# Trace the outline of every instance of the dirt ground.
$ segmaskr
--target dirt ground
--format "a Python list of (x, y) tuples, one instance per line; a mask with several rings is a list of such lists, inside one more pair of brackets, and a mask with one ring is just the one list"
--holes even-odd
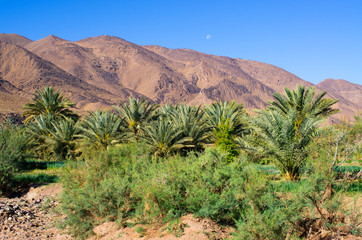
[(137, 239), (160, 240), (201, 240), (214, 239), (214, 240), (231, 238), (232, 229), (222, 228), (210, 220), (204, 219), (194, 218), (191, 213), (187, 215), (182, 217), (180, 223), (173, 227), (168, 227), (165, 225), (153, 224), (145, 226), (139, 224), (132, 227), (120, 228), (113, 222), (104, 223), (93, 230), (96, 235), (88, 240), (106, 240), (117, 239), (126, 240)]
[(35, 240), (50, 239), (64, 240), (69, 239), (73, 239), (68, 235), (64, 234), (61, 230), (55, 227), (55, 217), (51, 210), (54, 207), (58, 204), (56, 199), (57, 195), (62, 189), (60, 184), (50, 184), (48, 185), (33, 185), (25, 195), (13, 198), (0, 198), (0, 239), (22, 240), (29, 239)]

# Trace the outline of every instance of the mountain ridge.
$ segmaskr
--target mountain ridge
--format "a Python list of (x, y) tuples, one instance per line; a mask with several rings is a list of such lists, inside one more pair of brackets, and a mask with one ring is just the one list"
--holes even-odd
[[(53, 84), (74, 99), (79, 109), (84, 110), (92, 110), (109, 106), (125, 100), (130, 96), (145, 97), (157, 103), (163, 104), (167, 103), (208, 104), (216, 100), (234, 100), (243, 104), (248, 108), (261, 108), (265, 107), (275, 91), (282, 92), (285, 87), (294, 89), (297, 84), (309, 87), (316, 87), (317, 92), (328, 90), (328, 97), (339, 98), (338, 107), (342, 110), (340, 116), (345, 115), (350, 117), (362, 108), (360, 104), (360, 92), (361, 85), (344, 82), (338, 84), (349, 87), (338, 87), (334, 88), (322, 83), (315, 85), (302, 79), (291, 73), (274, 65), (254, 61), (207, 54), (188, 49), (170, 49), (155, 45), (140, 46), (117, 37), (105, 35), (87, 38), (77, 41), (69, 41), (52, 35), (36, 41), (17, 41), (26, 38), (19, 35), (7, 35), (1, 34), (0, 42), (0, 77), (27, 93), (33, 93), (37, 88), (42, 87), (46, 84)], [(4, 42), (10, 45), (5, 52)], [(26, 68), (22, 69), (21, 64), (13, 64), (20, 61)]]

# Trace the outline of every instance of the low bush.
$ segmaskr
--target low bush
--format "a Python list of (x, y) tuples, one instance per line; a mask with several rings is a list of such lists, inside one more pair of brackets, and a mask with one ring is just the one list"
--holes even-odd
[[(168, 159), (155, 158), (147, 152), (142, 144), (129, 144), (111, 148), (107, 151), (87, 159), (81, 167), (67, 165), (62, 178), (64, 185), (61, 208), (68, 217), (64, 224), (70, 226), (71, 231), (75, 236), (82, 237), (88, 236), (95, 225), (107, 220), (116, 220), (120, 221), (131, 218), (141, 221), (153, 222), (162, 219), (166, 222), (174, 221), (188, 212), (194, 213), (198, 216), (207, 217), (224, 224), (234, 224), (234, 219), (240, 217), (241, 200), (237, 195), (238, 186), (240, 182), (238, 163), (227, 163), (225, 155), (217, 150), (211, 149), (207, 150), (205, 154), (199, 156), (192, 153), (187, 157), (176, 156)], [(145, 151), (138, 151), (143, 147)]]
[(237, 219), (237, 228), (236, 239), (307, 239), (316, 238), (322, 230), (331, 233), (357, 233), (359, 220), (351, 222), (346, 221), (347, 216), (351, 215), (350, 219), (360, 219), (361, 216), (353, 216), (353, 211), (349, 210), (343, 203), (342, 193), (349, 187), (344, 188), (333, 186), (334, 176), (322, 170), (317, 169), (308, 175), (304, 175), (304, 179), (298, 182), (286, 181), (272, 182), (267, 180), (266, 176), (261, 175), (255, 170), (258, 168), (250, 168), (243, 170), (247, 180), (245, 188), (240, 191), (245, 195), (243, 211), (240, 219)]
[(19, 167), (19, 163), (25, 160), (27, 156), (26, 152), (27, 143), (23, 133), (23, 129), (10, 123), (5, 123), (0, 126), (0, 195), (5, 195), (11, 193), (14, 189), (15, 185), (14, 178), (14, 174)]
[[(84, 162), (69, 162), (65, 167), (61, 177), (64, 189), (61, 197), (62, 201), (61, 208), (64, 213), (68, 216), (62, 225), (70, 227), (70, 232), (79, 238), (83, 238), (92, 233), (92, 227), (107, 220), (123, 219), (132, 215), (135, 211), (135, 207), (141, 200), (131, 195), (131, 190), (133, 173), (138, 172), (132, 168), (143, 168), (142, 162), (147, 162), (147, 153), (139, 153), (137, 149), (132, 144), (128, 144), (117, 147), (110, 148), (105, 152), (96, 153), (92, 152), (84, 154), (85, 158)], [(138, 161), (139, 165), (132, 163)]]
[(307, 169), (300, 181), (291, 181), (271, 180), (271, 174), (278, 174), (272, 166), (262, 166), (247, 162), (242, 156), (227, 162), (228, 154), (224, 151), (208, 147), (203, 154), (189, 152), (187, 156), (176, 156), (168, 158), (159, 158), (148, 152), (147, 146), (141, 143), (129, 143), (109, 148), (100, 154), (84, 152), (84, 160), (80, 162), (68, 162), (62, 177), (64, 189), (60, 207), (67, 216), (64, 223), (77, 238), (84, 238), (92, 234), (92, 228), (105, 221), (116, 221), (120, 224), (127, 225), (126, 219), (130, 219), (136, 223), (149, 223), (162, 221), (171, 225), (178, 222), (180, 217), (190, 212), (196, 216), (211, 219), (223, 225), (235, 226), (238, 230), (235, 234), (236, 239), (285, 239), (289, 236), (295, 239), (311, 237), (322, 229), (339, 232), (341, 227), (345, 229), (355, 229), (345, 223), (345, 209), (341, 204), (340, 192), (347, 189), (334, 186), (335, 174), (324, 167), (319, 168), (315, 167), (313, 171)]

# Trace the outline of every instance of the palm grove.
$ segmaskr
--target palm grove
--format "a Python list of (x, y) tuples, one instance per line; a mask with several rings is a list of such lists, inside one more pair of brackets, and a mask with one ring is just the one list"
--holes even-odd
[[(21, 128), (3, 124), (0, 146), (6, 152), (13, 154), (18, 162), (28, 157), (50, 160), (67, 161), (68, 169), (62, 178), (64, 184), (63, 213), (74, 216), (66, 222), (76, 236), (86, 236), (97, 223), (96, 219), (115, 219), (141, 215), (145, 218), (147, 206), (152, 203), (158, 209), (157, 216), (161, 215), (165, 219), (175, 219), (186, 212), (191, 212), (199, 216), (208, 217), (225, 224), (237, 225), (240, 239), (248, 236), (252, 239), (283, 239), (294, 234), (300, 237), (309, 236), (314, 221), (301, 223), (302, 216), (293, 214), (303, 212), (308, 201), (315, 209), (319, 207), (321, 181), (327, 189), (331, 180), (312, 175), (308, 187), (300, 188), (298, 199), (292, 204), (290, 199), (277, 197), (274, 187), (268, 183), (268, 176), (264, 176), (255, 166), (266, 164), (275, 166), (285, 181), (299, 182), (308, 175), (308, 160), (314, 155), (312, 142), (321, 136), (320, 125), (328, 117), (337, 112), (332, 106), (339, 100), (325, 98), (326, 92), (316, 93), (316, 89), (298, 86), (293, 91), (285, 87), (285, 95), (276, 92), (273, 99), (265, 109), (256, 111), (257, 116), (249, 116), (241, 103), (218, 101), (204, 107), (180, 104), (160, 106), (144, 99), (130, 98), (128, 102), (122, 102), (111, 111), (95, 111), (81, 117), (71, 110), (73, 103), (51, 87), (36, 91), (34, 100), (24, 106), (25, 126)], [(87, 209), (77, 210), (88, 199), (80, 196), (91, 196), (98, 200), (100, 205), (104, 205), (101, 210), (96, 205), (96, 200)], [(10, 138), (3, 137), (16, 131), (18, 151), (12, 151)], [(11, 176), (16, 167), (2, 168), (2, 179)], [(318, 218), (326, 220), (326, 228), (336, 221), (321, 214)], [(101, 196), (88, 192), (87, 184), (91, 185)], [(83, 163), (82, 170), (71, 162)], [(307, 200), (303, 202), (299, 199), (304, 193)], [(2, 164), (11, 161), (11, 157), (7, 160), (3, 157)], [(205, 206), (197, 202), (206, 199)], [(8, 186), (4, 179), (3, 190)]]
[(315, 89), (298, 86), (295, 90), (285, 89), (286, 97), (278, 93), (273, 94), (275, 99), (265, 110), (258, 111), (259, 115), (253, 118), (248, 117), (241, 104), (233, 102), (216, 102), (204, 108), (180, 104), (159, 106), (143, 99), (130, 98), (128, 102), (123, 102), (118, 106), (114, 106), (115, 112), (105, 111), (90, 112), (82, 119), (74, 112), (69, 109), (75, 105), (51, 87), (36, 91), (34, 100), (24, 106), (25, 112), (26, 134), (29, 138), (29, 143), (38, 156), (63, 160), (74, 159), (81, 154), (79, 150), (80, 145), (105, 149), (109, 146), (131, 141), (143, 141), (151, 150), (154, 156), (166, 157), (175, 154), (186, 154), (191, 151), (199, 152), (212, 145), (219, 147), (227, 153), (229, 162), (242, 152), (272, 159), (286, 178), (294, 180), (299, 178), (300, 170), (304, 165), (307, 154), (306, 148), (312, 139), (322, 120), (336, 112), (330, 107), (338, 101), (324, 98), (326, 91), (315, 96)]

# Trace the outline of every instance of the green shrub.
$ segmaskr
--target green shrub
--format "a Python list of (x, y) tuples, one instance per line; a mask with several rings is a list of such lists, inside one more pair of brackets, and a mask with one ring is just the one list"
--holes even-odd
[(139, 236), (142, 237), (146, 234), (146, 229), (144, 227), (140, 226), (136, 228), (136, 232), (141, 235)]
[[(303, 179), (298, 182), (284, 181), (273, 182), (268, 181), (268, 177), (252, 164), (243, 169), (241, 173), (244, 177), (243, 188), (239, 190), (244, 199), (241, 217), (237, 221), (237, 228), (236, 239), (287, 239), (309, 239), (317, 235), (322, 229), (328, 232), (338, 233), (342, 231), (345, 234), (356, 231), (360, 216), (354, 216), (352, 212), (348, 212), (346, 206), (342, 204), (343, 193), (350, 187), (348, 185), (343, 187), (332, 184), (335, 180), (335, 176), (326, 169), (322, 169), (315, 168), (314, 171), (305, 174)], [(344, 221), (349, 214), (351, 217), (351, 224)]]
[(275, 191), (267, 185), (267, 178), (254, 166), (247, 166), (241, 174), (244, 176), (243, 188), (239, 190), (244, 199), (244, 205), (241, 216), (237, 221), (237, 227), (238, 231), (236, 235), (236, 239), (285, 239), (287, 233), (290, 226), (288, 219), (289, 219), (295, 211), (287, 211), (286, 206), (288, 206), (289, 201), (278, 196)]
[(13, 189), (14, 186), (13, 175), (15, 171), (14, 165), (5, 161), (1, 160), (0, 163), (0, 195), (4, 195), (10, 193)]
[[(270, 181), (270, 172), (277, 173), (273, 166), (262, 166), (248, 163), (244, 158), (236, 158), (231, 162), (227, 161), (227, 152), (215, 148), (207, 148), (204, 153), (190, 153), (186, 156), (175, 156), (167, 158), (156, 158), (147, 151), (148, 147), (141, 143), (130, 143), (111, 147), (102, 153), (84, 152), (84, 161), (67, 162), (62, 179), (64, 188), (60, 207), (67, 216), (64, 223), (77, 238), (84, 238), (91, 234), (93, 227), (105, 221), (116, 221), (127, 226), (126, 219), (131, 219), (135, 223), (149, 223), (163, 221), (178, 236), (183, 228), (179, 223), (179, 218), (189, 212), (197, 216), (211, 219), (219, 223), (237, 227), (236, 239), (284, 239), (288, 236), (295, 238), (310, 237), (309, 228), (314, 234), (320, 226), (327, 230), (338, 231), (337, 226), (346, 226), (343, 220), (344, 208), (340, 207), (339, 189), (331, 184), (335, 181), (333, 173), (329, 172), (327, 167), (314, 168), (304, 172), (301, 181)], [(325, 195), (330, 190), (335, 194)], [(318, 213), (318, 209), (329, 216)]]
[(184, 174), (188, 176), (189, 186), (187, 194), (187, 199), (188, 211), (193, 213), (197, 216), (201, 217), (210, 218), (220, 223), (232, 225), (234, 224), (234, 219), (240, 218), (240, 209), (243, 205), (242, 200), (239, 196), (239, 192), (242, 181), (240, 171), (242, 165), (238, 160), (231, 163), (227, 162), (229, 155), (217, 149), (207, 149), (204, 155), (201, 155), (189, 169), (194, 169), (193, 175), (189, 174), (190, 170), (189, 170)]
[(199, 216), (209, 217), (219, 222), (233, 224), (233, 219), (239, 216), (241, 203), (236, 194), (239, 182), (238, 167), (226, 162), (223, 154), (214, 149), (206, 150), (205, 154), (198, 156), (192, 153), (187, 157), (176, 156), (168, 159), (154, 158), (145, 150), (145, 145), (133, 143), (110, 148), (105, 152), (85, 159), (84, 164), (76, 163), (66, 165), (62, 178), (64, 186), (61, 208), (68, 217), (63, 224), (70, 226), (70, 230), (74, 235), (82, 238), (88, 236), (94, 226), (108, 220), (120, 220), (128, 218), (140, 219), (147, 222), (157, 221), (161, 218), (166, 222), (175, 221), (188, 212), (194, 213)]
[(25, 152), (26, 151), (27, 143), (26, 139), (23, 133), (23, 128), (15, 126), (9, 123), (5, 123), (0, 126), (0, 195), (8, 194), (14, 190), (14, 181), (13, 176), (19, 167), (19, 162), (24, 161), (27, 156)]
[(227, 153), (227, 157), (226, 159), (227, 161), (231, 161), (236, 157), (240, 154), (239, 153), (236, 142), (235, 141), (235, 137), (236, 136), (232, 135), (233, 129), (230, 125), (229, 123), (229, 119), (225, 120), (227, 121), (221, 121), (218, 126), (217, 131), (215, 128), (213, 131), (216, 139), (215, 144), (219, 148)]
[(84, 238), (90, 234), (93, 227), (107, 220), (112, 220), (124, 218), (134, 211), (134, 204), (138, 201), (131, 196), (130, 187), (131, 186), (130, 177), (125, 174), (129, 171), (127, 161), (132, 161), (131, 156), (127, 156), (127, 151), (123, 151), (124, 156), (119, 156), (120, 160), (113, 157), (112, 150), (110, 154), (104, 153), (99, 154), (88, 160), (83, 164), (69, 164), (64, 168), (64, 172), (62, 176), (64, 190), (61, 197), (62, 201), (61, 207), (63, 211), (68, 217), (63, 225), (69, 225), (71, 233), (80, 238)]

